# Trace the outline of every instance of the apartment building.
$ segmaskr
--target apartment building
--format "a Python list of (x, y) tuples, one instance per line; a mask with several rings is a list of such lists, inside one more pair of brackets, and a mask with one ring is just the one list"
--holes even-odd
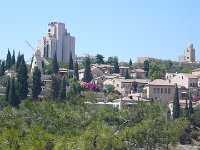
[(153, 80), (153, 81), (148, 83), (144, 88), (143, 92), (141, 96), (143, 97), (141, 98), (153, 99), (153, 100), (158, 102), (162, 104), (171, 103), (169, 102), (173, 101), (175, 92), (175, 84), (171, 83), (167, 80), (159, 79), (155, 79), (157, 80)]

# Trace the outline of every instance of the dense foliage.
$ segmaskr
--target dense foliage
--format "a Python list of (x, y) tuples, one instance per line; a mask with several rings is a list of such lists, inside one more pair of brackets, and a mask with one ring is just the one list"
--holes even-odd
[[(65, 103), (55, 102), (31, 102), (30, 100), (26, 100), (20, 105), (19, 109), (8, 107), (4, 108), (0, 113), (0, 134), (1, 132), (0, 141), (0, 149), (79, 149), (83, 150), (106, 149), (112, 149), (116, 150), (123, 149), (134, 149), (142, 147), (146, 149), (157, 149), (155, 148), (163, 149), (170, 144), (176, 144), (179, 136), (186, 124), (185, 120), (179, 119), (174, 121), (166, 122), (165, 116), (160, 106), (156, 104), (147, 105), (143, 103), (129, 107), (124, 107), (120, 113), (115, 107), (104, 105), (96, 105), (92, 104), (71, 106)], [(84, 102), (87, 97), (78, 99)]]

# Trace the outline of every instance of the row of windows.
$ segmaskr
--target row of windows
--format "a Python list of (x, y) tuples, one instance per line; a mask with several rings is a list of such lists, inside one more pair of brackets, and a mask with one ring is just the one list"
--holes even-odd
[(196, 86), (197, 88), (197, 83), (190, 83), (190, 87), (195, 87)]
[(171, 93), (171, 89), (169, 88), (154, 88), (153, 91), (153, 93), (159, 93), (164, 94), (162, 93), (169, 94)]

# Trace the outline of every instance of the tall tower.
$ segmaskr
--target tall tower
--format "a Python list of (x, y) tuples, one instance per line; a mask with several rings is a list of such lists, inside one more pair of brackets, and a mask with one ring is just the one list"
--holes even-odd
[(193, 44), (191, 43), (189, 43), (188, 46), (185, 51), (185, 62), (190, 63), (194, 63), (195, 61), (195, 49), (193, 48)]
[(69, 62), (70, 51), (72, 54), (73, 60), (75, 56), (75, 37), (71, 36), (70, 33), (68, 33), (64, 23), (56, 22), (50, 22), (48, 25), (47, 33), (46, 34), (38, 43), (38, 47), (41, 51), (41, 56), (47, 58), (53, 58), (53, 57), (56, 51), (57, 55), (57, 60), (63, 62)]

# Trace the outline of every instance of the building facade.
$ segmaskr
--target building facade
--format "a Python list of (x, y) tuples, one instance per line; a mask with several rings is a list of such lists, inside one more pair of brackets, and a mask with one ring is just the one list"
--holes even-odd
[(75, 56), (75, 37), (71, 36), (70, 33), (68, 33), (64, 23), (56, 22), (50, 22), (48, 25), (48, 29), (46, 34), (42, 39), (38, 41), (38, 48), (39, 48), (41, 53), (41, 57), (49, 58), (53, 58), (53, 57), (56, 51), (57, 56), (57, 60), (63, 62), (69, 62), (70, 52), (71, 52), (73, 60)]
[(193, 44), (191, 43), (189, 43), (188, 46), (185, 51), (185, 62), (188, 63), (194, 63), (195, 61), (195, 49), (193, 48)]

